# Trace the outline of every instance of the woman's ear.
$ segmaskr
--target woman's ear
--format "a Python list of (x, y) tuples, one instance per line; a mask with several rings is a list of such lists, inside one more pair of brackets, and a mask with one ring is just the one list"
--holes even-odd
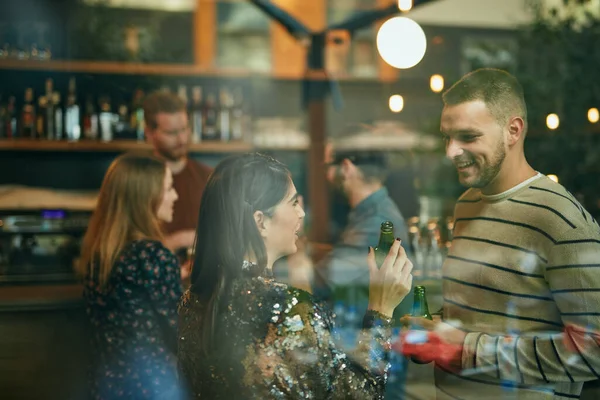
[(267, 218), (263, 212), (258, 210), (254, 212), (253, 216), (258, 230), (260, 234), (263, 238), (266, 238), (267, 234)]

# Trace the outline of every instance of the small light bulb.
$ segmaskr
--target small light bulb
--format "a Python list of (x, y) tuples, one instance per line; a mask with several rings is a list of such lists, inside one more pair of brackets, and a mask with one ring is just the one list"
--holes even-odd
[(401, 112), (404, 106), (404, 100), (402, 96), (398, 94), (394, 95), (392, 95), (389, 99), (389, 107), (392, 112), (396, 113)]
[(398, 0), (398, 7), (400, 11), (405, 12), (409, 11), (412, 9), (413, 5), (413, 0)]
[(444, 77), (438, 74), (436, 74), (431, 76), (430, 81), (430, 87), (433, 92), (437, 93), (441, 92), (444, 88)]
[(546, 119), (546, 124), (549, 129), (553, 130), (557, 129), (560, 123), (560, 122), (559, 118), (557, 114), (551, 113), (553, 114), (549, 114)]
[(588, 119), (591, 123), (595, 123), (599, 121), (600, 119), (600, 114), (598, 109), (596, 108), (590, 108), (588, 111)]

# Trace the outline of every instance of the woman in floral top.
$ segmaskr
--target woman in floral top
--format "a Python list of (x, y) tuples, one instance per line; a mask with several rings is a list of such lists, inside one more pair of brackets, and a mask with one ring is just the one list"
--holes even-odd
[(84, 238), (80, 268), (85, 280), (84, 293), (86, 309), (91, 325), (93, 362), (89, 371), (92, 399), (177, 399), (182, 397), (176, 374), (176, 357), (177, 303), (182, 294), (180, 268), (176, 258), (161, 242), (161, 223), (172, 218), (174, 202), (177, 198), (170, 171), (162, 161), (149, 156), (125, 155), (116, 159), (108, 169), (101, 188), (97, 205)]

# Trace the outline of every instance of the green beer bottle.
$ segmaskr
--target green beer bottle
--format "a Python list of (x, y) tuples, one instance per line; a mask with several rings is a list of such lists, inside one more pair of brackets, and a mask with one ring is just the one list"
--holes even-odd
[(377, 247), (374, 249), (375, 253), (375, 257), (378, 268), (382, 268), (381, 267), (392, 246), (394, 242), (395, 238), (394, 239), (393, 223), (389, 221), (386, 221), (381, 224), (379, 241)]
[[(425, 286), (418, 285), (414, 287), (414, 299), (412, 311), (412, 316), (425, 318), (432, 321), (432, 317), (428, 307), (427, 299), (426, 294), (426, 290)], [(420, 330), (421, 326), (411, 326), (411, 330)], [(412, 357), (411, 358), (412, 361), (418, 364), (425, 364), (419, 361)]]

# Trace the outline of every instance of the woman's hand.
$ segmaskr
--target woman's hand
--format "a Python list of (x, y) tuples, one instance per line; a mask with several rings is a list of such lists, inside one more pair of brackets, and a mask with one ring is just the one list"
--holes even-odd
[(409, 293), (412, 286), (412, 277), (411, 273), (413, 266), (412, 262), (408, 259), (399, 239), (396, 239), (382, 265), (378, 269), (373, 248), (369, 248), (368, 261), (370, 276), (369, 301), (369, 309), (376, 311), (391, 318), (395, 308), (404, 298)]

